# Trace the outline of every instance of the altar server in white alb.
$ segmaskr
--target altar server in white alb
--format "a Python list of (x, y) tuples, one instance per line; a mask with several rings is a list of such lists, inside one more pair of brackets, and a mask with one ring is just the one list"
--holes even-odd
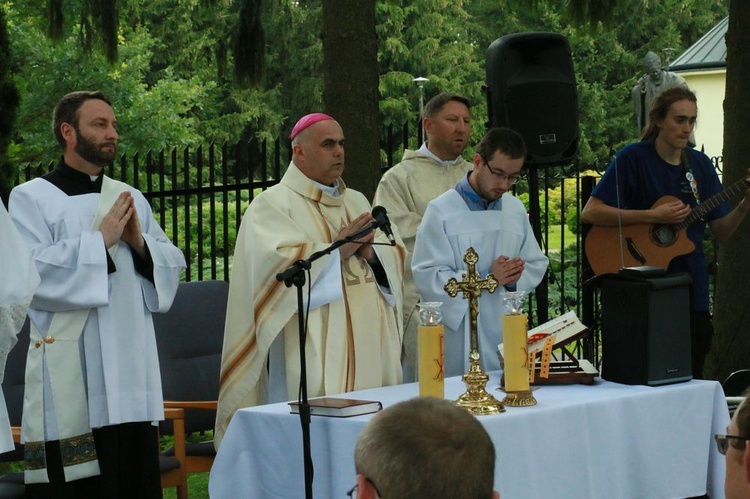
[(115, 159), (118, 136), (116, 118), (108, 98), (99, 92), (74, 92), (64, 96), (53, 112), (53, 131), (63, 150), (63, 157), (52, 172), (18, 186), (10, 193), (9, 212), (23, 240), (29, 247), (41, 279), (28, 312), (31, 320), (31, 339), (27, 362), (22, 437), (25, 444), (26, 497), (144, 498), (161, 497), (157, 428), (153, 423), (164, 418), (159, 366), (151, 313), (170, 309), (185, 262), (182, 252), (170, 242), (153, 217), (148, 202), (138, 190), (104, 176), (103, 167)]
[[(308, 259), (314, 252), (325, 250), (335, 241), (356, 233), (374, 221), (370, 204), (362, 194), (347, 187), (340, 177), (344, 170), (344, 132), (332, 117), (322, 113), (314, 113), (299, 119), (291, 134), (293, 158), (279, 184), (262, 193), (249, 206), (242, 220), (233, 261), (222, 360), (221, 381), (215, 438), (218, 447), (233, 414), (239, 408), (271, 402), (296, 400), (299, 392), (300, 372), (299, 340), (296, 289), (287, 287), (274, 277), (298, 260)], [(403, 379), (400, 361), (402, 333), (403, 276), (406, 251), (399, 237), (397, 246), (372, 246), (372, 242), (386, 243), (388, 239), (378, 230), (364, 235), (312, 263), (309, 282), (312, 286), (307, 321), (306, 356), (308, 393), (310, 397), (397, 384)]]
[(443, 289), (450, 277), (462, 281), (468, 265), (462, 260), (468, 248), (473, 247), (480, 257), (475, 269), (483, 279), (491, 272), (500, 285), (493, 295), (484, 290), (479, 297), (478, 339), (483, 368), (488, 371), (500, 369), (496, 346), (502, 341), (503, 296), (506, 291), (531, 291), (540, 283), (549, 265), (535, 238), (523, 203), (508, 191), (520, 178), (526, 154), (524, 139), (515, 131), (505, 128), (493, 128), (483, 137), (473, 157), (473, 169), (452, 189), (430, 202), (417, 234), (412, 264), (414, 279), (423, 301), (443, 301), (443, 319), (445, 327), (445, 353), (444, 376), (461, 375), (468, 370), (469, 326), (468, 300), (462, 299), (461, 292), (453, 299)]
[[(27, 309), (40, 279), (33, 262), (29, 250), (18, 234), (2, 202), (0, 202), (0, 382), (3, 381), (7, 356), (17, 341), (17, 335), (25, 320)], [(14, 448), (4, 396), (0, 392), (0, 453), (7, 452)]]

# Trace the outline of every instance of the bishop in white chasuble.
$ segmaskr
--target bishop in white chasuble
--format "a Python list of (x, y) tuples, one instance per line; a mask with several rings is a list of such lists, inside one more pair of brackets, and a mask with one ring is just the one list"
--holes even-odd
[[(300, 379), (298, 326), (296, 289), (276, 280), (276, 275), (298, 261), (327, 248), (345, 233), (339, 231), (369, 213), (371, 206), (361, 193), (349, 189), (337, 175), (343, 170), (343, 147), (337, 144), (341, 158), (334, 154), (335, 174), (323, 183), (310, 179), (293, 160), (279, 184), (262, 193), (249, 206), (243, 218), (233, 259), (222, 362), (221, 385), (215, 439), (218, 446), (233, 414), (239, 408), (271, 402), (297, 399)], [(400, 361), (402, 330), (403, 271), (405, 250), (401, 242), (396, 246), (372, 246), (376, 257), (371, 261), (356, 253), (345, 258), (342, 248), (313, 262), (309, 274), (312, 293), (307, 321), (306, 355), (308, 395), (312, 397), (401, 383), (402, 377)], [(330, 118), (313, 127), (310, 132), (321, 130), (321, 145), (329, 134), (343, 135), (337, 123)], [(375, 240), (382, 243), (388, 240), (380, 234)], [(318, 145), (315, 141), (312, 152), (318, 154)]]

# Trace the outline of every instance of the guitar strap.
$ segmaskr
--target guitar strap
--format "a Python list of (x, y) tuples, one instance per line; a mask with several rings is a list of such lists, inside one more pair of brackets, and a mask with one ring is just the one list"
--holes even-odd
[(700, 204), (700, 198), (697, 181), (693, 173), (691, 164), (688, 153), (683, 149), (681, 156), (681, 160), (683, 167), (685, 171), (685, 176), (689, 184), (693, 194), (696, 200), (697, 204)]

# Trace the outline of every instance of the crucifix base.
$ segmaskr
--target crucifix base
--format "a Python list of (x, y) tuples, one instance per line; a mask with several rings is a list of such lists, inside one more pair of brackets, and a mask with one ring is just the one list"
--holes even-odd
[(506, 396), (502, 402), (506, 405), (512, 407), (524, 407), (533, 406), (537, 404), (537, 402), (533, 395), (531, 390), (521, 390), (519, 391), (510, 391), (506, 392)]
[(470, 368), (468, 372), (461, 377), (467, 388), (466, 392), (460, 396), (456, 402), (458, 406), (462, 407), (475, 416), (495, 414), (506, 412), (502, 402), (486, 391), (485, 387), (490, 378), (481, 368), (479, 362), (479, 355), (475, 353), (476, 357), (472, 356), (470, 363)]

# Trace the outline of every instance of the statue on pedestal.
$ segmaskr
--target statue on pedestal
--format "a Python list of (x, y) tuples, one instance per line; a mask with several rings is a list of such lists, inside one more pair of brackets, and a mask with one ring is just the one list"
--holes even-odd
[(680, 85), (687, 86), (685, 79), (677, 73), (668, 71), (661, 65), (661, 59), (656, 53), (649, 51), (643, 59), (643, 66), (646, 73), (637, 82), (631, 91), (632, 100), (636, 117), (639, 133), (643, 131), (644, 127), (648, 125), (648, 116), (652, 101), (662, 92), (668, 88)]

